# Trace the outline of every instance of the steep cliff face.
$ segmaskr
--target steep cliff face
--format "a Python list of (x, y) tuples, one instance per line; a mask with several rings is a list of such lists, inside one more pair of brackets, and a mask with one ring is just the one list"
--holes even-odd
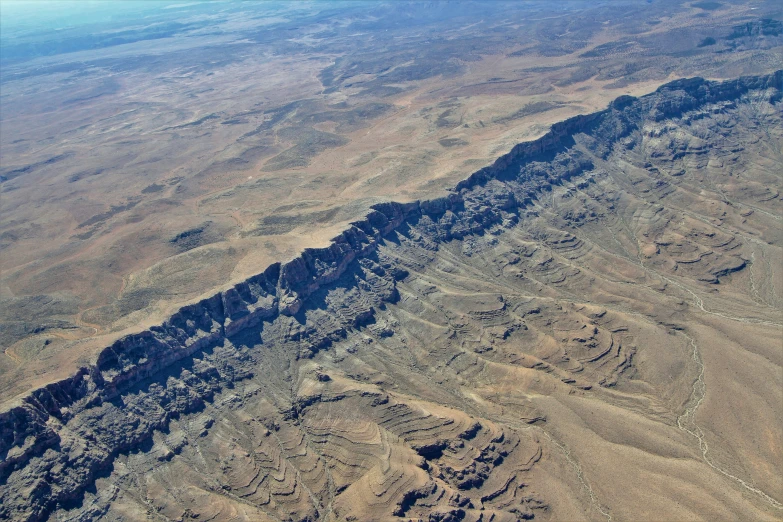
[[(276, 265), (222, 293), (183, 308), (162, 325), (125, 337), (102, 351), (94, 364), (79, 369), (72, 377), (35, 390), (0, 416), (0, 517), (16, 520), (45, 520), (55, 512), (72, 512), (89, 519), (106, 511), (91, 512), (84, 504), (85, 492), (113, 470), (117, 459), (132, 452), (149, 452), (158, 434), (169, 432), (171, 422), (205, 410), (220, 395), (244, 382), (270, 381), (270, 389), (281, 390), (291, 386), (283, 375), (259, 374), (266, 358), (280, 357), (306, 361), (335, 343), (360, 343), (365, 330), (381, 338), (397, 334), (399, 326), (378, 312), (400, 301), (400, 281), (408, 281), (410, 272), (432, 264), (436, 252), (459, 240), (464, 257), (474, 255), (469, 239), (500, 236), (537, 215), (537, 202), (552, 195), (555, 189), (573, 181), (580, 191), (606, 172), (603, 163), (619, 150), (630, 150), (641, 145), (643, 127), (703, 110), (718, 110), (754, 92), (779, 109), (783, 71), (770, 75), (719, 83), (696, 79), (675, 81), (642, 98), (620, 97), (604, 111), (559, 122), (543, 138), (515, 146), (510, 152), (463, 181), (446, 197), (422, 202), (381, 204), (322, 249), (307, 249), (294, 260)], [(404, 516), (421, 500), (450, 484), (457, 491), (479, 491), (501, 465), (524, 446), (524, 436), (481, 419), (449, 421), (462, 428), (410, 444), (419, 479), (389, 497), (395, 515)], [(376, 423), (393, 423), (395, 414), (404, 418), (411, 406), (389, 396), (369, 389), (359, 393), (344, 392), (340, 398), (357, 402), (355, 408), (388, 409)], [(327, 392), (275, 403), (285, 419), (297, 420), (308, 407), (329, 397)], [(496, 509), (527, 519), (546, 504), (535, 498), (517, 498)], [(463, 469), (440, 460), (443, 454), (487, 438), (475, 447), (477, 458)], [(477, 502), (455, 493), (443, 520), (464, 519)], [(581, 357), (586, 367), (618, 347), (596, 330), (581, 344), (607, 345), (597, 356)], [(743, 267), (725, 255), (706, 269), (715, 280)], [(324, 516), (324, 502), (315, 500), (307, 507), (292, 508), (292, 519)], [(560, 379), (581, 389), (618, 381), (620, 373), (602, 374), (593, 381)], [(550, 233), (545, 240), (559, 248), (579, 248), (579, 240), (567, 232), (557, 239)], [(503, 316), (510, 305), (503, 304), (472, 312), (484, 321)], [(527, 328), (521, 321), (510, 325), (487, 327), (503, 339)], [(525, 254), (519, 250), (505, 252), (507, 266), (520, 266)], [(507, 486), (481, 498), (487, 505), (507, 491)], [(571, 220), (584, 224), (590, 222), (589, 209)], [(318, 387), (332, 381), (328, 375), (316, 372)], [(169, 461), (179, 450), (175, 449), (161, 460)], [(284, 517), (271, 507), (268, 516)], [(395, 246), (404, 235), (407, 247)], [(628, 168), (653, 168), (643, 164)], [(547, 270), (544, 260), (537, 270)], [(461, 319), (448, 316), (455, 325)]]

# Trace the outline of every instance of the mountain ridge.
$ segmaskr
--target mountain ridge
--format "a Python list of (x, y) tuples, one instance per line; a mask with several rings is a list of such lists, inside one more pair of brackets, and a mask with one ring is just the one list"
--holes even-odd
[[(736, 99), (751, 90), (773, 89), (778, 102), (783, 88), (783, 70), (767, 75), (714, 83), (700, 78), (676, 80), (640, 98), (625, 96), (616, 99), (607, 109), (554, 124), (548, 133), (534, 141), (520, 143), (488, 167), (482, 168), (458, 184), (453, 192), (441, 198), (407, 203), (384, 203), (373, 206), (369, 214), (332, 239), (328, 248), (308, 248), (291, 261), (273, 264), (259, 274), (223, 292), (184, 307), (160, 325), (124, 337), (100, 352), (93, 364), (78, 369), (73, 376), (32, 391), (0, 414), (0, 483), (1, 515), (29, 520), (44, 520), (56, 506), (77, 503), (85, 488), (113, 463), (115, 458), (150, 439), (155, 431), (164, 430), (172, 418), (201, 409), (218, 391), (254, 375), (254, 359), (263, 356), (264, 344), (235, 349), (241, 339), (258, 334), (282, 315), (299, 322), (302, 329), (287, 337), (302, 346), (298, 357), (307, 358), (347, 336), (347, 331), (373, 324), (376, 310), (400, 299), (396, 284), (407, 276), (406, 269), (386, 264), (375, 253), (391, 232), (412, 223), (426, 232), (433, 241), (446, 241), (487, 233), (492, 226), (512, 227), (528, 205), (556, 186), (593, 167), (593, 163), (574, 144), (574, 134), (598, 135), (590, 151), (604, 157), (643, 120), (659, 121), (677, 116), (706, 104)], [(84, 452), (67, 466), (61, 466), (57, 480), (36, 479), (31, 487), (31, 477), (46, 477), (57, 464), (46, 452), (62, 445), (61, 429), (74, 421), (80, 423), (107, 404), (122, 401), (121, 396), (161, 373), (175, 374), (180, 365), (194, 379), (186, 388), (162, 391), (156, 415), (148, 415), (150, 405), (137, 407), (146, 414), (125, 418), (96, 416), (85, 432), (101, 443), (96, 450)], [(318, 293), (350, 272), (364, 269), (360, 279), (373, 289), (367, 302), (345, 307), (344, 316), (333, 325), (309, 324), (305, 313), (314, 306), (328, 308)], [(15, 482), (27, 484), (32, 494), (25, 499), (14, 498)], [(203, 354), (220, 353), (222, 367), (196, 360)], [(511, 190), (493, 185), (493, 181), (511, 179), (517, 184)], [(177, 363), (188, 359), (190, 371)], [(95, 425), (96, 420), (107, 421), (107, 426)]]

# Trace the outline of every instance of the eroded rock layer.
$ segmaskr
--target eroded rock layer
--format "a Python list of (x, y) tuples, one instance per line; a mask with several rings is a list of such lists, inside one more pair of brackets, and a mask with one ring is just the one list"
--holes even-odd
[[(607, 519), (680, 518), (687, 516), (772, 519), (781, 516), (780, 368), (781, 260), (781, 87), (783, 72), (717, 84), (698, 79), (676, 81), (643, 98), (621, 97), (603, 111), (566, 120), (536, 142), (524, 143), (463, 182), (447, 197), (430, 201), (382, 204), (323, 249), (311, 249), (224, 292), (182, 309), (162, 325), (119, 340), (71, 378), (37, 389), (0, 416), (0, 517), (15, 520), (170, 519), (229, 520), (371, 520), (399, 518), (433, 520)], [(760, 434), (753, 424), (761, 416), (770, 419)]]

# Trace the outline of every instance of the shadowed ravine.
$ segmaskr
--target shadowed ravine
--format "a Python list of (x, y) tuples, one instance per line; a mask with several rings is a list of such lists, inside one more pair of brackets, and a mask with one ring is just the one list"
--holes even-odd
[[(523, 143), (462, 182), (449, 195), (435, 200), (381, 204), (322, 249), (310, 249), (214, 296), (185, 307), (161, 325), (117, 341), (70, 378), (37, 389), (0, 414), (0, 517), (16, 520), (210, 517), (281, 520), (364, 520), (400, 517), (448, 520), (562, 519), (581, 505), (588, 519), (678, 518), (699, 509), (703, 517), (777, 519), (781, 508), (780, 450), (779, 355), (771, 345), (781, 336), (780, 254), (781, 110), (783, 71), (724, 82), (680, 79), (640, 98), (621, 96), (603, 111), (562, 121), (537, 141)], [(766, 442), (746, 442), (756, 427), (745, 422), (768, 418)], [(749, 393), (747, 417), (734, 416), (734, 393)]]

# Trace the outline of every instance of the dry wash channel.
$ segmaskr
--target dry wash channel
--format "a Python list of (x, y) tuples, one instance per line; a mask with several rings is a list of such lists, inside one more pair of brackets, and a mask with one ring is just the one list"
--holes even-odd
[(620, 97), (607, 110), (558, 123), (540, 140), (522, 144), (460, 184), (448, 197), (430, 201), (382, 204), (323, 249), (311, 249), (213, 297), (183, 308), (161, 326), (121, 339), (70, 378), (34, 391), (0, 414), (0, 517), (16, 520), (189, 520), (391, 520), (660, 519), (779, 519), (783, 497), (781, 470), (781, 257), (782, 73), (718, 83), (697, 79), (675, 81), (642, 98)]

